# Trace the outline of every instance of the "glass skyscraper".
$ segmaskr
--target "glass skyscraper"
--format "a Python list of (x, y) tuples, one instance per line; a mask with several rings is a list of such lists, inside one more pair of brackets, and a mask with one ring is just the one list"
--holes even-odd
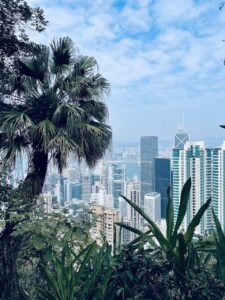
[(170, 159), (166, 158), (155, 158), (155, 192), (157, 192), (161, 194), (161, 218), (165, 218), (166, 216), (166, 208), (168, 200), (167, 197), (167, 190), (170, 185)]
[(176, 132), (174, 138), (174, 149), (180, 149), (180, 150), (184, 149), (184, 146), (185, 142), (189, 140), (189, 136), (188, 133), (183, 130), (184, 129), (179, 128)]
[(117, 208), (119, 207), (119, 201), (120, 195), (125, 195), (125, 164), (123, 163), (114, 163), (110, 165), (109, 172), (109, 182), (108, 193), (113, 195), (114, 201), (114, 207)]
[(155, 169), (154, 162), (155, 164), (155, 159), (158, 155), (158, 137), (154, 136), (146, 136), (141, 138), (140, 142), (141, 158), (141, 204), (143, 207), (144, 201), (144, 195), (155, 191)]
[(90, 201), (91, 194), (93, 182), (93, 177), (87, 168), (82, 175), (81, 179), (82, 189), (82, 194), (81, 196), (82, 200), (83, 200), (89, 203)]

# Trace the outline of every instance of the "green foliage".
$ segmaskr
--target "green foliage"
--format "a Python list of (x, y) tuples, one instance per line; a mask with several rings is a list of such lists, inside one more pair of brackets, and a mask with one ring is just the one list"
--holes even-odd
[[(89, 234), (90, 224), (88, 223), (77, 224), (71, 215), (70, 217), (63, 209), (57, 213), (45, 214), (39, 206), (32, 213), (32, 219), (31, 216), (24, 219), (22, 214), (20, 221), (12, 233), (12, 237), (21, 241), (20, 247), (17, 260), (18, 273), (20, 278), (20, 284), (32, 300), (37, 298), (37, 294), (35, 287), (38, 283), (44, 285), (44, 280), (41, 271), (41, 265), (46, 265), (52, 256), (52, 252), (59, 253), (66, 242), (76, 254), (78, 252), (91, 242)], [(16, 220), (19, 220), (18, 215)]]
[(166, 236), (167, 240), (171, 242), (171, 240), (174, 224), (174, 214), (173, 205), (173, 201), (171, 197), (170, 186), (167, 191), (168, 203), (167, 202), (166, 213), (166, 221), (167, 227)]
[(54, 212), (50, 214), (47, 214), (43, 212), (42, 208), (37, 207), (32, 213), (32, 219), (30, 215), (30, 217), (25, 219), (23, 215), (17, 216), (17, 220), (21, 220), (15, 228), (12, 234), (13, 237), (24, 238), (24, 241), (22, 250), (31, 251), (32, 256), (39, 256), (39, 254), (43, 256), (46, 250), (50, 248), (60, 249), (65, 242), (67, 242), (75, 248), (87, 244), (90, 240), (89, 232), (90, 226), (90, 222), (79, 224), (77, 224), (74, 218), (68, 214), (65, 210), (60, 210), (58, 213)]
[[(191, 187), (191, 179), (188, 179), (184, 186), (182, 190), (178, 214), (175, 226), (174, 225), (173, 203), (170, 194), (170, 190), (168, 190), (168, 201), (166, 217), (167, 230), (165, 238), (158, 227), (145, 213), (145, 212), (134, 203), (125, 197), (121, 196), (147, 221), (150, 231), (160, 246), (167, 255), (168, 258), (173, 262), (175, 270), (176, 275), (178, 280), (185, 280), (190, 264), (192, 260), (188, 255), (194, 255), (193, 248), (191, 253), (189, 250), (189, 245), (192, 241), (193, 236), (196, 228), (200, 223), (202, 217), (205, 211), (208, 209), (211, 199), (210, 199), (201, 207), (197, 213), (193, 218), (190, 223), (185, 233), (179, 232), (180, 228), (185, 216), (187, 209)], [(148, 239), (148, 234), (143, 233), (136, 229), (121, 223), (116, 224), (139, 235), (145, 237), (143, 238)]]
[[(185, 234), (178, 231), (176, 245), (172, 248), (171, 239), (166, 238), (157, 240), (158, 226), (151, 227), (152, 220), (149, 224), (149, 230), (144, 233), (131, 227), (121, 224), (119, 231), (123, 228), (133, 231), (139, 236), (128, 245), (122, 246), (119, 239), (113, 250), (104, 239), (101, 245), (91, 241), (89, 235), (90, 223), (76, 224), (73, 218), (68, 215), (66, 211), (61, 211), (49, 215), (44, 213), (42, 206), (35, 206), (31, 212), (22, 205), (21, 198), (22, 194), (12, 190), (10, 186), (4, 185), (2, 189), (2, 194), (5, 204), (13, 203), (10, 197), (15, 198), (14, 207), (10, 206), (7, 224), (11, 222), (16, 225), (12, 234), (13, 240), (18, 242), (19, 248), (16, 259), (20, 285), (29, 299), (82, 299), (105, 299), (109, 300), (128, 299), (215, 299), (223, 299), (225, 291), (225, 285), (223, 281), (223, 249), (224, 237), (218, 220), (214, 215), (217, 231), (215, 235), (216, 243), (212, 236), (207, 236), (193, 240), (192, 225), (199, 226), (199, 214), (196, 214), (196, 219), (191, 226), (190, 232), (187, 236), (192, 237), (185, 240)], [(170, 199), (167, 206), (167, 222), (173, 224), (168, 214), (172, 209)], [(175, 226), (171, 226), (169, 237), (173, 236)], [(166, 243), (163, 248), (160, 243), (165, 239)], [(141, 215), (149, 219), (139, 208)], [(115, 240), (121, 234), (115, 233)], [(204, 207), (199, 213), (203, 214)], [(180, 271), (184, 268), (186, 273)]]
[(97, 63), (94, 58), (78, 55), (69, 37), (54, 40), (50, 47), (34, 46), (32, 54), (18, 61), (19, 69), (15, 76), (10, 76), (5, 84), (11, 101), (3, 99), (0, 103), (0, 149), (4, 154), (5, 160), (14, 165), (17, 154), (23, 152), (27, 155), (30, 172), (25, 180), (27, 187), (33, 187), (31, 192), (34, 196), (40, 194), (43, 186), (48, 164), (51, 159), (58, 166), (60, 173), (67, 164), (68, 155), (72, 153), (79, 159), (85, 159), (89, 166), (93, 166), (103, 155), (110, 144), (111, 138), (111, 128), (107, 124), (108, 111), (103, 98), (109, 91), (109, 82), (97, 72)]
[(225, 236), (222, 230), (221, 224), (220, 223), (214, 211), (212, 211), (215, 224), (216, 228), (216, 233), (214, 233), (214, 237), (216, 246), (216, 249), (214, 253), (216, 260), (216, 269), (218, 278), (219, 278), (224, 281), (225, 281)]
[(173, 248), (175, 246), (178, 234), (178, 232), (183, 221), (186, 213), (187, 209), (188, 202), (191, 188), (191, 178), (189, 178), (187, 182), (184, 185), (181, 192), (180, 202), (177, 219), (176, 222), (172, 235), (170, 237), (172, 244)]
[(2, 0), (0, 2), (0, 76), (2, 80), (2, 71), (10, 70), (13, 66), (15, 58), (22, 54), (26, 56), (26, 52), (29, 52), (30, 48), (29, 37), (26, 31), (28, 27), (39, 32), (43, 31), (48, 22), (44, 18), (44, 14), (42, 10), (38, 7), (31, 7), (26, 1), (22, 0), (12, 0), (8, 1)]
[(132, 299), (149, 299), (153, 300), (178, 299), (199, 299), (203, 300), (208, 299), (215, 299), (222, 300), (225, 292), (225, 287), (224, 283), (217, 279), (212, 272), (204, 268), (192, 268), (189, 272), (189, 278), (182, 283), (177, 281), (174, 273), (173, 264), (169, 261), (167, 257), (160, 249), (154, 250), (141, 248), (140, 250), (134, 249), (129, 244), (123, 248), (120, 254), (114, 257), (114, 271), (111, 278), (110, 285), (110, 289), (116, 290), (116, 295), (115, 300)]
[[(41, 198), (38, 199), (38, 205), (34, 205), (21, 186), (15, 190), (7, 184), (7, 180), (3, 180), (6, 175), (2, 176), (2, 178), (0, 173), (0, 211), (2, 220), (0, 224), (1, 228), (0, 239), (0, 298), (12, 300), (12, 294), (14, 294), (13, 299), (23, 299), (25, 293), (31, 300), (37, 299), (37, 292), (34, 285), (40, 284), (44, 285), (44, 281), (41, 274), (40, 269), (41, 264), (46, 264), (50, 258), (52, 249), (59, 252), (65, 243), (68, 243), (73, 249), (77, 253), (90, 242), (90, 237), (89, 233), (90, 225), (89, 221), (77, 224), (72, 216), (70, 216), (66, 210), (61, 210), (57, 213), (48, 214), (44, 213), (44, 205)], [(22, 289), (22, 294), (18, 289), (18, 285)]]
[[(18, 60), (18, 71), (14, 74), (9, 74), (4, 82), (4, 96), (10, 94), (10, 98), (2, 97), (0, 104), (0, 151), (10, 168), (15, 164), (16, 156), (22, 152), (27, 155), (29, 168), (29, 172), (24, 182), (15, 190), (10, 191), (10, 196), (5, 200), (5, 209), (3, 213), (3, 230), (1, 234), (1, 256), (0, 267), (4, 268), (0, 282), (7, 282), (8, 287), (4, 289), (4, 294), (13, 294), (13, 290), (20, 289), (18, 272), (24, 269), (23, 275), (30, 274), (39, 267), (40, 262), (59, 240), (59, 247), (62, 240), (74, 235), (73, 230), (76, 228), (76, 234), (82, 228), (72, 227), (68, 229), (68, 222), (56, 226), (56, 216), (46, 217), (48, 216), (33, 215), (33, 208), (42, 189), (50, 159), (58, 166), (60, 173), (66, 165), (68, 156), (71, 152), (79, 159), (84, 159), (92, 167), (100, 157), (101, 158), (111, 141), (111, 128), (106, 124), (108, 113), (107, 108), (103, 101), (103, 96), (109, 92), (109, 83), (97, 71), (97, 63), (93, 58), (85, 57), (78, 55), (73, 47), (72, 41), (68, 38), (63, 38), (54, 41), (50, 47), (32, 45), (32, 52)], [(31, 257), (29, 263), (22, 263), (24, 257)], [(15, 245), (14, 252), (11, 251), (11, 245)], [(76, 235), (74, 241), (79, 242)], [(25, 290), (28, 290), (28, 285), (25, 285)], [(11, 282), (15, 285), (12, 290)], [(5, 262), (10, 260), (11, 264)]]
[(48, 285), (48, 290), (41, 287), (37, 287), (38, 292), (46, 299), (64, 300), (87, 299), (108, 299), (113, 295), (111, 294), (110, 296), (108, 287), (112, 272), (111, 263), (111, 247), (104, 240), (103, 243), (100, 247), (95, 241), (81, 251), (78, 255), (74, 253), (71, 247), (70, 248), (66, 242), (64, 245), (59, 258), (57, 252), (51, 252), (52, 258), (50, 261), (50, 267), (42, 266), (43, 275), (46, 280)]

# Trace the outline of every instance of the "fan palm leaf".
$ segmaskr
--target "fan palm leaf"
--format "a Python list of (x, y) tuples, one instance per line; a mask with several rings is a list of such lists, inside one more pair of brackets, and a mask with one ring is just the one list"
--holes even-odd
[(57, 164), (60, 171), (65, 167), (68, 155), (72, 153), (79, 159), (85, 159), (89, 166), (93, 166), (104, 153), (111, 143), (111, 128), (106, 124), (108, 113), (107, 107), (102, 99), (109, 91), (109, 82), (99, 74), (96, 60), (92, 57), (77, 55), (71, 40), (67, 38), (55, 39), (49, 47), (34, 47), (32, 55), (18, 61), (19, 68), (18, 75), (5, 84), (12, 90), (12, 101), (3, 101), (0, 117), (0, 132), (6, 136), (6, 140), (0, 139), (0, 151), (7, 151), (6, 159), (14, 161), (17, 152), (25, 148), (29, 149), (28, 163), (32, 170), (39, 173), (32, 177), (29, 172), (29, 178), (41, 177), (41, 185), (43, 185), (49, 157)]

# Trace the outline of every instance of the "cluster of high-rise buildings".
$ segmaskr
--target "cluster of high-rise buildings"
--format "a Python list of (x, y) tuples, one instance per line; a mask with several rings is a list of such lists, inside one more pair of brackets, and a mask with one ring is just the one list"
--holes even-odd
[(172, 193), (174, 208), (174, 218), (177, 219), (180, 197), (182, 188), (187, 179), (191, 177), (192, 183), (190, 197), (183, 227), (186, 228), (201, 206), (211, 197), (211, 205), (203, 217), (200, 224), (197, 229), (197, 233), (202, 234), (208, 231), (211, 231), (213, 227), (212, 208), (220, 220), (223, 230), (225, 230), (225, 206), (224, 208), (225, 200), (225, 141), (220, 148), (206, 148), (203, 141), (189, 141), (188, 136), (183, 133), (183, 135), (185, 142), (181, 142), (177, 147), (174, 147), (172, 154)]
[[(170, 185), (174, 208), (174, 218), (177, 218), (182, 187), (190, 176), (192, 180), (191, 192), (187, 212), (182, 227), (186, 228), (200, 207), (211, 197), (211, 204), (225, 231), (225, 141), (220, 148), (207, 149), (203, 141), (190, 141), (189, 135), (182, 129), (178, 129), (174, 137), (174, 143), (169, 156), (159, 151), (157, 136), (147, 136), (141, 137), (139, 147), (128, 147), (124, 149), (115, 150), (112, 154), (110, 150), (94, 169), (88, 169), (85, 163), (78, 164), (73, 157), (69, 159), (68, 168), (60, 175), (53, 165), (49, 165), (48, 174), (43, 192), (43, 196), (45, 200), (45, 208), (47, 212), (64, 207), (68, 208), (69, 212), (79, 221), (88, 215), (92, 217), (93, 225), (91, 232), (93, 238), (100, 239), (103, 233), (109, 243), (113, 245), (115, 232), (115, 222), (121, 222), (141, 230), (146, 230), (145, 220), (128, 204), (121, 195), (125, 196), (144, 210), (158, 225), (164, 234), (166, 230), (165, 222), (167, 201), (167, 189)], [(197, 233), (202, 234), (213, 229), (212, 210), (208, 209), (197, 229)], [(17, 162), (16, 168), (12, 174), (11, 180), (12, 184), (17, 184), (18, 180), (22, 180), (26, 173), (24, 163), (20, 156)], [(125, 244), (135, 239), (135, 234), (124, 229), (121, 233), (121, 242)]]
[[(49, 168), (44, 191), (44, 197), (46, 201), (46, 209), (57, 209), (61, 206), (68, 208), (71, 214), (79, 220), (86, 212), (91, 210), (91, 214), (94, 226), (91, 231), (93, 238), (100, 239), (103, 233), (110, 244), (113, 244), (113, 237), (115, 234), (115, 222), (121, 221), (140, 230), (145, 230), (146, 225), (144, 221), (137, 212), (123, 199), (122, 195), (124, 195), (143, 209), (160, 225), (163, 218), (165, 218), (165, 212), (167, 200), (166, 190), (170, 183), (170, 158), (158, 157), (158, 138), (150, 136), (141, 138), (140, 148), (135, 147), (109, 153), (101, 160), (95, 168), (91, 170), (83, 163), (79, 164), (70, 158), (69, 167), (63, 171), (63, 174), (58, 175), (57, 170), (52, 166)], [(135, 235), (125, 230), (122, 230), (122, 243), (127, 243), (133, 239)]]

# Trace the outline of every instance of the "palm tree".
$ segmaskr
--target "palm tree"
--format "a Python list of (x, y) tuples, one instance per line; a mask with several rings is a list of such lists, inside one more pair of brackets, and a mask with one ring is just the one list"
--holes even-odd
[[(28, 212), (32, 205), (34, 200), (41, 192), (43, 187), (48, 165), (51, 159), (58, 166), (60, 173), (66, 165), (68, 154), (73, 153), (79, 160), (84, 159), (89, 166), (93, 166), (99, 158), (103, 156), (111, 141), (111, 128), (106, 124), (108, 112), (106, 105), (103, 101), (109, 90), (109, 82), (99, 74), (96, 60), (92, 57), (82, 56), (74, 49), (72, 41), (68, 38), (55, 39), (49, 47), (32, 45), (32, 54), (18, 60), (18, 72), (1, 83), (1, 90), (6, 90), (0, 96), (0, 153), (8, 164), (14, 165), (17, 154), (21, 152), (26, 153), (28, 160), (28, 174), (18, 191), (26, 192), (25, 202)], [(16, 260), (21, 242), (11, 235), (17, 222), (10, 220), (10, 206), (5, 216), (6, 224), (0, 236), (0, 265), (2, 269), (0, 281), (4, 283), (0, 293), (0, 297), (7, 299), (25, 299), (26, 297), (20, 287), (18, 279)]]
[(28, 174), (24, 182), (25, 186), (32, 188), (32, 195), (35, 196), (41, 193), (45, 178), (49, 161), (52, 160), (58, 166), (60, 173), (66, 165), (68, 155), (73, 152), (79, 160), (84, 159), (89, 166), (93, 166), (99, 158), (101, 158), (110, 144), (111, 138), (111, 128), (106, 124), (108, 111), (103, 98), (109, 91), (109, 82), (99, 74), (96, 60), (92, 57), (78, 55), (74, 48), (72, 41), (68, 37), (54, 40), (50, 47), (34, 46), (32, 57), (18, 60), (18, 74), (5, 83), (5, 87), (11, 95), (10, 100), (1, 98), (0, 107), (0, 151), (4, 152), (5, 160), (14, 165), (17, 153), (22, 152), (27, 154), (29, 166)]

